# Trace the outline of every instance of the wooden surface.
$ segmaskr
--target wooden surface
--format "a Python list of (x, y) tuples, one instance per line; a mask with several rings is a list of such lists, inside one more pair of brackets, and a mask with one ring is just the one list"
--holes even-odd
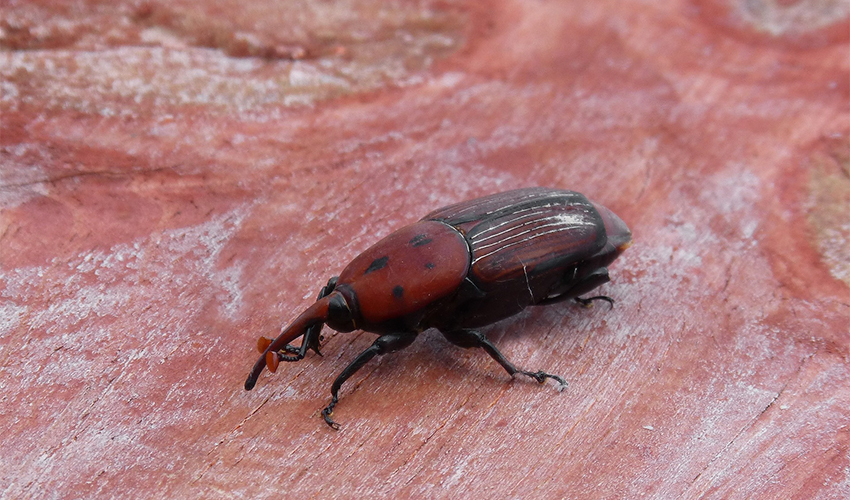
[[(850, 291), (850, 8), (844, 0), (555, 1), (551, 0), (455, 1), (87, 1), (7, 0), (0, 4), (0, 146), (0, 498), (380, 498), (739, 498), (834, 499), (850, 497)], [(536, 185), (577, 189), (617, 212), (634, 231), (635, 243), (611, 268), (613, 281), (599, 290), (617, 300), (614, 310), (565, 304), (530, 310), (485, 331), (517, 365), (561, 374), (571, 383), (566, 392), (509, 377), (483, 353), (458, 350), (431, 331), (406, 350), (370, 363), (345, 386), (334, 417), (344, 426), (334, 433), (318, 417), (336, 373), (375, 337), (325, 331), (324, 355), (284, 366), (249, 393), (242, 389), (260, 335), (273, 335), (312, 301), (322, 283), (378, 238), (442, 205), (506, 189)]]

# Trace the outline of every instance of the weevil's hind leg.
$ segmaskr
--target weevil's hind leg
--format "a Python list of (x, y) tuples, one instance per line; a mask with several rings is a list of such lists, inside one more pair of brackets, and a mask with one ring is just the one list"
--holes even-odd
[(613, 299), (606, 296), (596, 296), (585, 299), (577, 297), (583, 295), (610, 281), (610, 279), (607, 268), (603, 267), (595, 270), (584, 277), (579, 281), (571, 284), (568, 289), (559, 291), (556, 295), (551, 296), (535, 303), (534, 305), (548, 305), (572, 299), (585, 306), (589, 306), (594, 300), (604, 300), (613, 306)]
[(410, 345), (415, 339), (417, 334), (414, 332), (402, 332), (383, 335), (374, 341), (374, 343), (355, 358), (340, 374), (334, 382), (331, 389), (332, 399), (328, 406), (321, 412), (326, 423), (335, 430), (338, 430), (340, 426), (331, 418), (335, 406), (339, 400), (338, 394), (342, 384), (376, 355), (381, 355), (400, 350)]
[(568, 384), (562, 377), (541, 371), (533, 372), (520, 369), (508, 360), (505, 357), (485, 335), (477, 331), (471, 330), (456, 330), (448, 332), (442, 332), (446, 339), (458, 346), (465, 348), (470, 348), (479, 347), (483, 349), (509, 373), (513, 377), (518, 373), (533, 378), (540, 383), (544, 383), (547, 378), (555, 381), (559, 384), (558, 389), (563, 390)]
[(586, 307), (591, 307), (593, 300), (600, 300), (608, 302), (611, 308), (613, 308), (615, 300), (610, 297), (606, 296), (599, 295), (601, 296), (596, 296), (585, 298), (577, 297), (576, 296), (574, 300), (580, 304)]

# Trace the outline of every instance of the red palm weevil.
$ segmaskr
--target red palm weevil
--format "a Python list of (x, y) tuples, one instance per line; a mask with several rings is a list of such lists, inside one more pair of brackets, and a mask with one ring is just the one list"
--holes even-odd
[[(265, 366), (274, 373), (281, 361), (301, 361), (309, 349), (319, 353), (320, 334), (323, 324), (342, 333), (360, 329), (380, 336), (342, 371), (331, 386), (331, 400), (322, 413), (327, 424), (336, 429), (340, 428), (331, 418), (342, 384), (373, 357), (409, 347), (419, 333), (435, 327), (452, 343), (464, 348), (481, 347), (512, 376), (520, 373), (542, 383), (551, 378), (563, 388), (567, 383), (562, 377), (541, 371), (533, 372), (516, 368), (477, 328), (505, 319), (532, 305), (545, 305), (572, 299), (586, 305), (595, 300), (614, 301), (607, 296), (578, 297), (609, 281), (608, 267), (631, 243), (631, 231), (616, 214), (576, 192), (545, 188), (525, 188), (495, 194), (437, 209), (413, 224), (395, 231), (356, 257), (338, 276), (331, 278), (321, 290), (316, 301), (273, 340), (261, 336), (256, 347), (262, 353), (245, 383), (245, 390), (252, 390)], [(303, 335), (300, 347), (289, 343)]]

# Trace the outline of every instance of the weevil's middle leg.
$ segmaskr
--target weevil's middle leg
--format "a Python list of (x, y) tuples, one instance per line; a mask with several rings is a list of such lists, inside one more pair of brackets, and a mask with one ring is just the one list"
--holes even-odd
[(455, 330), (457, 331), (442, 332), (445, 337), (452, 343), (463, 348), (470, 348), (479, 347), (483, 349), (509, 373), (513, 377), (518, 373), (533, 378), (540, 383), (544, 383), (547, 378), (555, 381), (559, 384), (558, 389), (563, 390), (568, 384), (562, 377), (541, 371), (533, 372), (520, 369), (508, 360), (485, 335), (477, 331), (471, 330)]

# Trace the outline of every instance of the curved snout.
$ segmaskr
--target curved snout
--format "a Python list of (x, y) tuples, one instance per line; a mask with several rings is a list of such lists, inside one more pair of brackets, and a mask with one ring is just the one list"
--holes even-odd
[(274, 354), (282, 349), (292, 341), (305, 334), (309, 327), (318, 323), (323, 323), (327, 320), (329, 299), (326, 297), (317, 301), (300, 315), (271, 342), (262, 338), (258, 342), (258, 348), (262, 350), (262, 354), (256, 362), (245, 383), (245, 390), (252, 390), (264, 368), (268, 366), (272, 372), (277, 368), (277, 359)]

